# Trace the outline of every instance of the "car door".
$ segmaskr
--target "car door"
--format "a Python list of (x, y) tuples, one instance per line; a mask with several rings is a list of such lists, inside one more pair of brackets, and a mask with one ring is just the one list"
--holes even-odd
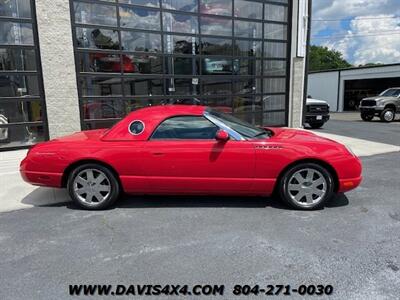
[(163, 121), (154, 131), (145, 150), (144, 157), (148, 179), (152, 192), (166, 193), (191, 193), (195, 194), (210, 193), (234, 193), (251, 191), (255, 169), (255, 152), (252, 142), (229, 140), (225, 142), (217, 141), (215, 137), (218, 127), (202, 116), (176, 116)]

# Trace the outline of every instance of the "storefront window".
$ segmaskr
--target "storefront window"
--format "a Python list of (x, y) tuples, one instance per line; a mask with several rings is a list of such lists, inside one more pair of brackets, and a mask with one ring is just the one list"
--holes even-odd
[(47, 138), (47, 131), (42, 80), (38, 51), (36, 24), (34, 13), (34, 1), (28, 0), (10, 0), (0, 2), (0, 150), (28, 146)]
[[(116, 1), (94, 0), (70, 0), (75, 11), (72, 16), (76, 62), (78, 66), (79, 97), (81, 105), (85, 105), (84, 123), (86, 128), (109, 126), (130, 111), (144, 106), (171, 103), (209, 105), (237, 115), (254, 123), (268, 125), (285, 125), (286, 116), (288, 49), (288, 25), (290, 6), (287, 0), (260, 1), (244, 0), (120, 0)], [(273, 119), (267, 122), (270, 115)]]

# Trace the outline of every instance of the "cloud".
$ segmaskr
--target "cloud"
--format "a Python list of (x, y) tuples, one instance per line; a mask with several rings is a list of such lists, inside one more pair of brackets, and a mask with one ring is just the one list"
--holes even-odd
[(341, 51), (345, 58), (356, 65), (368, 63), (395, 63), (400, 61), (400, 6), (397, 0), (319, 0), (315, 0), (313, 7), (313, 20), (333, 20), (340, 19), (345, 21), (337, 22), (312, 22), (312, 36), (328, 36), (331, 38), (325, 39), (319, 39), (315, 38), (311, 40), (312, 43), (322, 45)]

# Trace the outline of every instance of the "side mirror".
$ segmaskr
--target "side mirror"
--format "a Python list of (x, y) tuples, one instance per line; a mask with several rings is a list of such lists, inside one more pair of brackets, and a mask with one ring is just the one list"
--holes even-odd
[(221, 142), (225, 142), (229, 140), (229, 135), (226, 131), (222, 130), (218, 130), (215, 137), (216, 140)]

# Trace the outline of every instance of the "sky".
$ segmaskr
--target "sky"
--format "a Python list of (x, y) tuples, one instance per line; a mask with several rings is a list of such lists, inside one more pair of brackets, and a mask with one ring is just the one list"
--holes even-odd
[(313, 0), (311, 32), (311, 44), (316, 45), (322, 45), (342, 52), (345, 59), (356, 66), (368, 63), (381, 63), (385, 64), (396, 63), (400, 63), (400, 0)]

